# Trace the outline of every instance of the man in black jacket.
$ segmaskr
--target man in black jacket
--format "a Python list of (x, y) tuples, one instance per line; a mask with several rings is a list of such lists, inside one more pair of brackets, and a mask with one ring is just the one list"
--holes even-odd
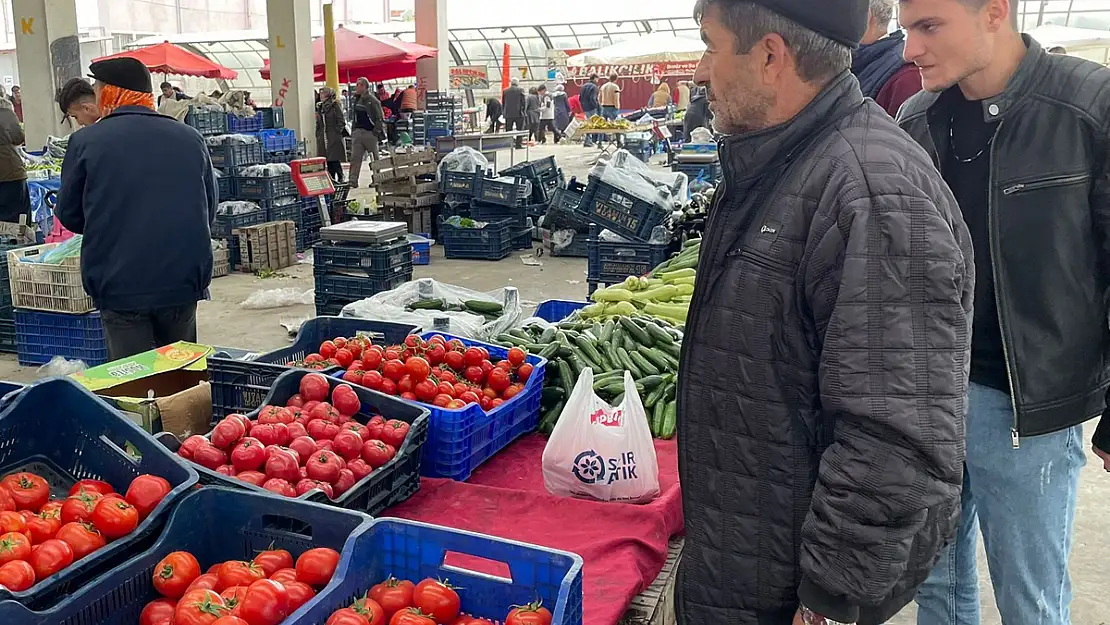
[[(598, 83), (598, 75), (595, 73), (590, 75), (589, 81), (582, 86), (579, 96), (579, 101), (586, 119), (588, 120), (595, 115), (600, 115), (600, 107), (598, 98), (599, 92)], [(595, 134), (587, 134), (584, 143), (584, 147), (591, 147), (595, 142), (600, 140)]]
[(381, 104), (376, 95), (371, 92), (369, 80), (363, 77), (357, 79), (353, 109), (354, 117), (351, 136), (351, 161), (349, 171), (350, 189), (359, 188), (359, 181), (363, 162), (368, 152), (374, 161), (379, 158), (379, 142), (385, 140), (384, 116)]
[[(217, 206), (216, 180), (204, 139), (192, 128), (153, 111), (150, 72), (137, 60), (121, 58), (96, 62), (90, 66), (103, 109), (114, 109), (97, 123), (72, 133), (62, 167), (62, 180), (54, 216), (68, 229), (83, 236), (81, 262), (83, 287), (100, 310), (110, 358), (118, 359), (181, 340), (196, 341), (196, 303), (205, 297), (212, 270), (210, 228)], [(117, 94), (126, 89), (127, 97), (107, 102), (104, 94), (110, 91)], [(146, 105), (114, 105), (129, 100), (145, 101)]]
[(694, 78), (700, 85), (709, 83), (715, 128), (727, 136), (720, 146), (724, 177), (710, 210), (683, 347), (678, 388), (679, 457), (687, 540), (680, 571), (677, 610), (683, 625), (880, 624), (908, 604), (958, 525), (974, 276), (970, 236), (953, 197), (929, 159), (877, 104), (864, 98), (850, 70), (851, 52), (866, 28), (868, 0), (699, 0), (695, 10), (707, 48)]
[[(899, 17), (907, 33), (905, 56), (920, 67), (924, 91), (905, 102), (898, 121), (929, 152), (955, 194), (974, 240), (976, 289), (962, 525), (957, 540), (918, 595), (920, 625), (979, 623), (976, 539), (982, 529), (997, 606), (1006, 624), (1068, 625), (1071, 594), (1068, 566), (1079, 476), (1085, 457), (1081, 423), (1104, 411), (1110, 376), (1110, 329), (1107, 325), (1110, 273), (1110, 70), (1079, 58), (1048, 54), (1033, 40), (1014, 31), (1009, 18), (1015, 4), (1002, 0), (903, 0)], [(1095, 453), (1110, 467), (1110, 417), (1104, 416), (1094, 438)]]

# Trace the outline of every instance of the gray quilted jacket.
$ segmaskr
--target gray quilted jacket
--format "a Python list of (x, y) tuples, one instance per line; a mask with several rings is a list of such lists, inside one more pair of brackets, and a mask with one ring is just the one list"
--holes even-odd
[(687, 538), (679, 579), (678, 613), (683, 624), (788, 625), (799, 601), (835, 621), (880, 623), (906, 605), (954, 534), (959, 518), (974, 275), (971, 240), (954, 199), (926, 153), (874, 102), (863, 99), (856, 79), (847, 72), (833, 81), (792, 121), (757, 133), (727, 138), (720, 147), (726, 180), (710, 213), (680, 367), (678, 408), (680, 464)]

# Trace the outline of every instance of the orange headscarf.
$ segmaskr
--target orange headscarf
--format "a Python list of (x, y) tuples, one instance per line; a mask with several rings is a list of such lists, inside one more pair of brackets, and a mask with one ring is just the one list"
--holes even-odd
[(154, 110), (154, 97), (152, 93), (142, 93), (129, 90), (111, 84), (103, 84), (101, 92), (99, 102), (102, 117), (108, 115), (117, 108), (124, 106), (144, 106)]

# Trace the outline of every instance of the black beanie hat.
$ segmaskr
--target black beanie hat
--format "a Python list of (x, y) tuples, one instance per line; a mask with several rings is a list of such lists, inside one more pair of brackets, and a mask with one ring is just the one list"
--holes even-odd
[(869, 14), (869, 0), (752, 0), (752, 1), (817, 33), (853, 49), (857, 48), (868, 26)]
[(95, 62), (90, 65), (90, 77), (107, 84), (113, 85), (125, 89), (141, 93), (151, 93), (153, 89), (150, 71), (139, 61), (132, 58), (115, 58)]

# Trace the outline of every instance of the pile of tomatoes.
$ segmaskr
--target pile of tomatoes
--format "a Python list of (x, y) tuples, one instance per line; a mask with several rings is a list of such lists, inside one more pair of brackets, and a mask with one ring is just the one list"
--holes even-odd
[[(462, 614), (460, 597), (456, 588), (444, 581), (428, 578), (416, 584), (407, 580), (402, 580), (392, 577), (372, 587), (363, 598), (356, 600), (351, 606), (337, 610), (327, 620), (326, 625), (494, 625), (490, 620)], [(538, 601), (524, 606), (512, 606), (503, 622), (504, 625), (551, 625), (552, 614)]]
[(0, 479), (0, 585), (14, 592), (23, 591), (103, 547), (111, 541), (128, 535), (150, 514), (172, 489), (168, 481), (158, 476), (143, 474), (133, 480), (124, 495), (117, 493), (111, 485), (100, 480), (86, 479), (75, 483), (64, 500), (51, 500), (50, 486), (45, 478), (30, 472), (17, 472)]
[(486, 412), (495, 409), (522, 391), (533, 371), (533, 366), (526, 362), (527, 353), (519, 347), (510, 348), (505, 359), (493, 363), (487, 349), (479, 346), (468, 347), (458, 339), (449, 340), (437, 334), (425, 340), (417, 335), (408, 335), (402, 345), (382, 346), (374, 344), (364, 337), (340, 338), (324, 341), (316, 353), (308, 355), (305, 360), (310, 366), (322, 362), (329, 366), (344, 367), (343, 380), (384, 393), (449, 409), (460, 409), (476, 403)]
[(297, 497), (317, 488), (334, 500), (353, 488), (357, 483), (394, 458), (408, 435), (410, 423), (374, 415), (365, 426), (353, 419), (362, 407), (358, 396), (349, 384), (340, 384), (332, 391), (326, 377), (318, 373), (308, 373), (300, 380), (299, 393), (291, 397), (284, 406), (263, 406), (255, 422), (243, 415), (233, 414), (220, 421), (207, 437), (196, 435), (185, 440), (178, 451), (179, 455), (201, 466), (288, 497)]
[(202, 575), (200, 563), (194, 555), (185, 551), (172, 552), (157, 564), (153, 573), (154, 588), (162, 596), (146, 604), (140, 616), (140, 625), (276, 625), (315, 596), (317, 591), (328, 584), (335, 572), (340, 556), (334, 549), (318, 548), (307, 550), (295, 562), (288, 550), (272, 549), (260, 552), (252, 561), (228, 561), (214, 564)]

